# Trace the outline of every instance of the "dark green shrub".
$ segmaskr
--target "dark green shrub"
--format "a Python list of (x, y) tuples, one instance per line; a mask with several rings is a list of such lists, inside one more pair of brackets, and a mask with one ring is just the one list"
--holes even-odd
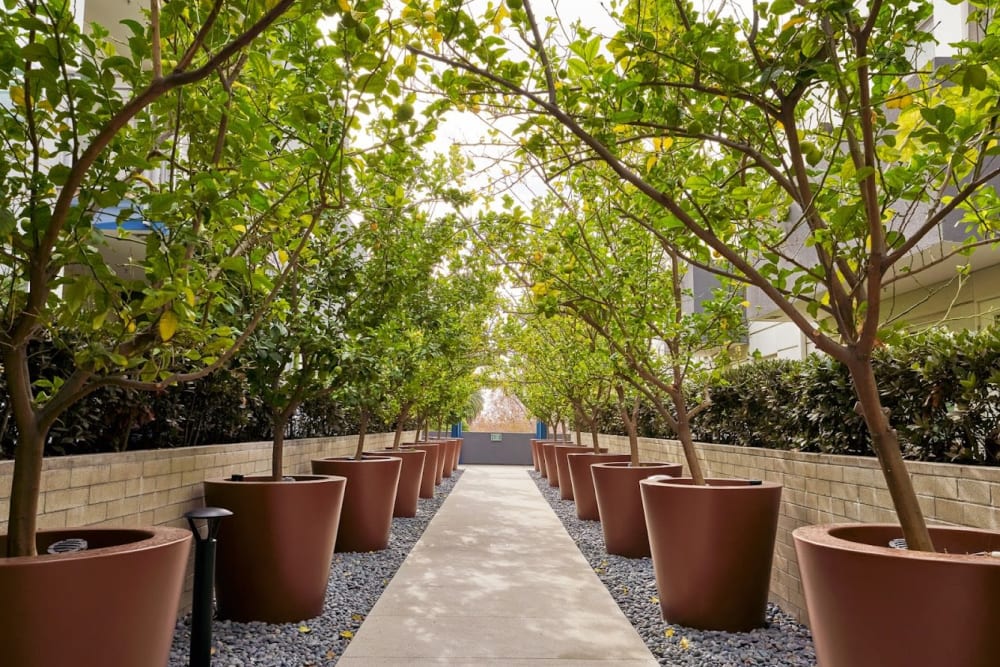
[[(876, 352), (875, 362), (884, 402), (899, 433), (906, 458), (917, 460), (994, 465), (1000, 464), (1000, 332), (993, 328), (979, 332), (951, 332), (935, 330), (904, 335)], [(846, 369), (828, 357), (813, 354), (804, 361), (766, 360), (729, 368), (713, 380), (709, 388), (714, 406), (694, 419), (695, 438), (707, 442), (835, 454), (873, 455), (863, 419), (854, 410), (856, 398)], [(643, 435), (671, 437), (668, 427), (645, 405), (640, 420)], [(600, 421), (604, 432), (625, 434), (615, 406), (608, 406)], [(691, 396), (702, 393), (705, 387), (690, 387)]]

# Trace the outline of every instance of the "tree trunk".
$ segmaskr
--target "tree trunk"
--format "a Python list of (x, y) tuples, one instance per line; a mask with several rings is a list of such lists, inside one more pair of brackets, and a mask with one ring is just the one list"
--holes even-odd
[(847, 364), (859, 401), (856, 409), (864, 419), (872, 439), (872, 443), (884, 476), (907, 544), (910, 549), (931, 552), (935, 550), (902, 455), (896, 430), (890, 424), (887, 412), (882, 406), (877, 382), (870, 358), (855, 360)]
[(592, 448), (594, 453), (600, 453), (599, 436), (599, 428), (597, 416), (597, 409), (594, 409), (587, 421), (591, 430), (592, 442)]
[(690, 425), (690, 416), (683, 390), (678, 390), (672, 397), (676, 411), (676, 424), (677, 436), (681, 444), (693, 483), (697, 485), (706, 485), (703, 472), (694, 443)]
[[(625, 397), (624, 390), (620, 385), (615, 389), (618, 395), (620, 412), (629, 440), (629, 450), (631, 458), (629, 466), (638, 467), (640, 463), (637, 436), (635, 424), (633, 417), (629, 412), (625, 402)], [(634, 412), (637, 417), (638, 402)]]
[(48, 430), (40, 428), (37, 416), (32, 407), (32, 393), (26, 346), (19, 346), (3, 352), (4, 369), (11, 406), (18, 432), (9, 511), (7, 557), (36, 555), (36, 539), (38, 504), (45, 442)]
[(404, 423), (408, 417), (410, 407), (409, 403), (402, 406), (399, 416), (397, 419), (396, 429), (394, 435), (392, 449), (397, 451), (400, 449), (402, 432), (404, 427)]
[(272, 414), (272, 425), (274, 432), (272, 451), (272, 481), (281, 481), (283, 477), (283, 446), (288, 419), (285, 409)]
[(357, 447), (354, 458), (356, 460), (361, 460), (364, 452), (364, 445), (369, 419), (369, 414), (366, 409), (362, 409), (360, 413), (358, 438)]

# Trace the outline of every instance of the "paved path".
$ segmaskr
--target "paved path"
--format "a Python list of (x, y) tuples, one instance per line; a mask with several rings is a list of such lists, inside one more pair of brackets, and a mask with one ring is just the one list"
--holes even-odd
[(382, 595), (338, 663), (339, 667), (375, 667), (383, 665), (473, 667), (595, 667), (602, 664), (617, 667), (651, 667), (658, 664), (598, 579), (524, 469), (518, 466), (467, 466), (462, 477)]

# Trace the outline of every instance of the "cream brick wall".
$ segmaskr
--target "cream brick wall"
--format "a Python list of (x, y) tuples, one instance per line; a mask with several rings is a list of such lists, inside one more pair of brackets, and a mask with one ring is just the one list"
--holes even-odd
[[(771, 582), (771, 600), (801, 621), (807, 622), (804, 599), (791, 532), (796, 528), (810, 524), (846, 522), (896, 522), (889, 495), (876, 460), (872, 458), (805, 453), (721, 445), (699, 444), (698, 451), (707, 476), (759, 479), (781, 483), (783, 488)], [(929, 522), (998, 530), (1000, 526), (1000, 468), (917, 462), (907, 462), (921, 506)], [(639, 438), (641, 460), (685, 463), (679, 441)], [(600, 435), (601, 444), (613, 452), (628, 452), (627, 437)]]
[[(185, 512), (204, 505), (203, 480), (239, 474), (268, 473), (271, 465), (271, 442), (251, 442), (222, 445), (48, 458), (44, 461), (39, 502), (39, 529), (50, 529), (90, 525), (129, 527), (148, 525), (162, 525), (186, 528)], [(309, 474), (311, 459), (354, 454), (357, 436), (338, 437), (289, 440), (285, 442), (285, 474)], [(6, 533), (13, 461), (0, 461), (0, 533)], [(366, 435), (365, 450), (370, 451), (392, 446), (393, 433)], [(189, 609), (193, 558), (193, 549), (181, 610)], [(406, 432), (403, 440), (412, 442), (415, 432)]]

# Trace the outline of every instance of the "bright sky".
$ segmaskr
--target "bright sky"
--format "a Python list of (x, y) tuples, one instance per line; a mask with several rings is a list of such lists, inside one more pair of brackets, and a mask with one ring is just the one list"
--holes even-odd
[[(544, 24), (547, 17), (557, 17), (561, 25), (570, 26), (578, 20), (602, 34), (611, 34), (617, 31), (617, 25), (611, 18), (602, 0), (533, 0), (531, 5), (540, 23)], [(476, 148), (479, 143), (489, 143), (487, 136), (489, 124), (473, 112), (451, 112), (447, 123), (442, 123), (435, 140), (428, 147), (429, 152), (444, 153), (455, 143), (470, 147), (470, 153), (477, 154), (488, 150)], [(536, 179), (530, 179), (510, 191), (513, 196), (525, 203), (534, 195), (541, 194), (545, 186)], [(480, 174), (473, 179), (476, 189), (484, 189), (499, 177), (498, 167), (489, 173)], [(481, 12), (487, 3), (482, 0), (474, 0), (469, 3), (472, 13)], [(478, 169), (486, 169), (491, 166), (492, 160), (484, 158), (476, 161)]]

